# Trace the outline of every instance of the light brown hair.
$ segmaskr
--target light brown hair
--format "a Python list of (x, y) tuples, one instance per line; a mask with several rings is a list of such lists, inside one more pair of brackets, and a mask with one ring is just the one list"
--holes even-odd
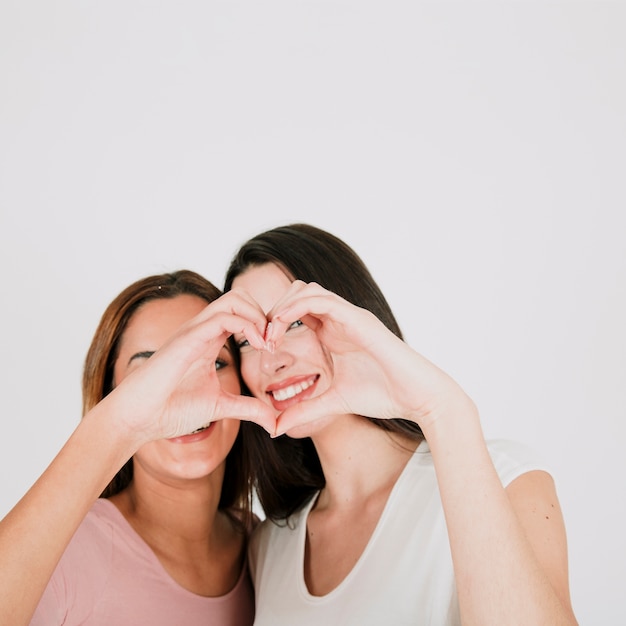
[[(194, 295), (210, 303), (221, 295), (221, 291), (204, 277), (190, 270), (179, 270), (174, 272), (151, 276), (138, 280), (124, 289), (106, 308), (97, 327), (85, 359), (82, 380), (83, 416), (114, 388), (113, 373), (122, 337), (132, 317), (138, 309), (148, 302), (160, 299), (169, 299), (182, 295)], [(240, 429), (234, 444), (226, 459), (225, 474), (219, 509), (236, 509), (240, 512), (237, 517), (247, 522), (251, 513), (251, 499), (247, 467), (243, 454), (243, 435)], [(132, 457), (117, 473), (104, 490), (100, 497), (109, 497), (123, 490), (131, 482), (133, 475), (133, 462)], [(232, 352), (237, 357), (237, 350), (233, 347)]]

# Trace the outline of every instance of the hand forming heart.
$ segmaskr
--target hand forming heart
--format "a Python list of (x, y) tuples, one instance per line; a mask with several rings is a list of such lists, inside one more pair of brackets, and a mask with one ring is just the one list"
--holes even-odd
[(277, 350), (293, 323), (299, 320), (315, 333), (319, 341), (332, 358), (332, 378), (326, 391), (289, 407), (278, 416), (276, 436), (300, 426), (330, 415), (355, 414), (383, 419), (402, 418), (414, 421), (424, 428), (460, 399), (468, 400), (461, 388), (450, 377), (419, 354), (389, 330), (370, 312), (351, 303), (316, 284), (295, 281), (284, 295), (267, 314), (268, 324), (263, 349)]

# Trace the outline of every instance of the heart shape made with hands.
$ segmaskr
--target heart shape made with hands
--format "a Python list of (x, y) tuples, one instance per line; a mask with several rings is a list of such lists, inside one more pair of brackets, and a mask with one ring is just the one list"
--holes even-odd
[[(329, 376), (323, 385), (311, 390), (315, 395), (299, 393), (276, 418), (276, 435), (288, 432), (295, 427), (332, 416), (359, 415), (387, 419), (403, 413), (404, 398), (412, 396), (415, 390), (415, 353), (369, 310), (355, 305), (317, 284), (293, 281), (284, 292), (285, 277), (282, 271), (274, 276), (262, 276), (270, 283), (275, 280), (274, 287), (264, 282), (263, 300), (259, 304), (267, 321), (262, 338), (262, 346), (257, 342), (254, 350), (273, 353), (279, 349), (296, 322), (300, 322), (314, 333), (323, 351), (330, 360)], [(252, 274), (241, 288), (251, 287), (246, 299), (254, 299), (255, 280), (261, 278)], [(275, 303), (268, 302), (267, 296), (269, 291), (279, 296)], [(309, 345), (298, 349), (299, 355), (305, 355)]]
[[(323, 418), (327, 418), (332, 415), (349, 414), (353, 413), (331, 382), (331, 386), (313, 396), (301, 393), (307, 389), (300, 390), (286, 409), (280, 410), (272, 404), (275, 415), (275, 430), (269, 434), (273, 437), (277, 437), (287, 433), (295, 437), (310, 436), (303, 431), (299, 431), (299, 427), (304, 427)], [(272, 342), (264, 349), (253, 349), (258, 355), (265, 352), (274, 353), (279, 347), (282, 337), (272, 334), (277, 340)], [(332, 363), (329, 371), (334, 372), (334, 362), (336, 357), (329, 351), (323, 350)], [(270, 402), (267, 400), (259, 400), (259, 402)]]

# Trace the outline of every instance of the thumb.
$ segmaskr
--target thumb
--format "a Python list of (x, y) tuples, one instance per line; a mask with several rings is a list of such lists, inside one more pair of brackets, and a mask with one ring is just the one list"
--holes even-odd
[(324, 418), (330, 415), (338, 415), (350, 413), (349, 409), (343, 407), (339, 408), (337, 402), (337, 397), (332, 394), (326, 393), (323, 395), (303, 401), (290, 407), (281, 413), (276, 421), (276, 431), (274, 436), (279, 436), (296, 427), (304, 425), (313, 422), (318, 419)]
[(242, 395), (237, 395), (224, 392), (224, 403), (220, 405), (218, 413), (220, 418), (230, 418), (253, 422), (258, 424), (270, 434), (274, 434), (276, 427), (276, 415), (274, 410), (270, 407), (256, 398)]

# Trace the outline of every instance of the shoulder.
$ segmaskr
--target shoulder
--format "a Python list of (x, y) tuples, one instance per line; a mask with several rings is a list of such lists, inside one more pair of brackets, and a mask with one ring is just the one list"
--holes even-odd
[(299, 540), (303, 532), (308, 514), (317, 496), (316, 493), (304, 506), (285, 520), (274, 521), (268, 518), (259, 522), (252, 532), (248, 548), (248, 557), (253, 575), (259, 565), (263, 563), (266, 555), (270, 554), (272, 559), (278, 558), (288, 553), (295, 553), (295, 546), (299, 545)]
[(98, 500), (93, 505), (74, 535), (63, 556), (60, 565), (65, 572), (77, 572), (104, 580), (108, 574), (109, 568), (112, 561), (116, 539), (123, 531), (125, 521), (120, 513), (114, 505), (106, 500)]
[(33, 625), (56, 623), (60, 616), (76, 618), (80, 622), (87, 618), (93, 606), (94, 601), (110, 576), (113, 559), (113, 553), (116, 519), (116, 513), (121, 516), (112, 503), (98, 500), (89, 511), (75, 533), (63, 554), (43, 594), (31, 623)]
[(532, 447), (524, 443), (517, 441), (505, 439), (496, 439), (485, 442), (493, 463), (503, 485), (506, 487), (523, 474), (538, 471), (551, 474), (549, 467), (544, 458)]
[[(484, 441), (492, 462), (502, 483), (505, 487), (522, 474), (533, 471), (541, 471), (551, 474), (549, 467), (542, 456), (532, 447), (519, 441), (504, 439), (493, 439)], [(428, 443), (424, 440), (417, 448), (413, 456), (412, 462), (408, 464), (409, 471), (421, 475), (428, 474), (431, 480), (436, 480), (434, 464)]]
[(115, 535), (123, 528), (123, 518), (121, 514), (113, 504), (103, 499), (99, 499), (94, 503), (76, 532), (65, 553), (80, 550), (86, 550), (90, 553), (97, 552), (103, 554), (110, 554)]
[(298, 527), (303, 514), (302, 510), (292, 515), (286, 520), (275, 521), (268, 518), (258, 521), (251, 534), (250, 543), (251, 550), (258, 552), (261, 547), (277, 541), (281, 541), (282, 538), (291, 533)]

